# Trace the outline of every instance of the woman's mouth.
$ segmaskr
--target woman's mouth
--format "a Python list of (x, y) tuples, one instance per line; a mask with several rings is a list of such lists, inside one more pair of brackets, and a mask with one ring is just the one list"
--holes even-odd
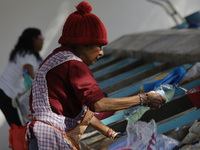
[(95, 60), (95, 62), (99, 60), (98, 56)]

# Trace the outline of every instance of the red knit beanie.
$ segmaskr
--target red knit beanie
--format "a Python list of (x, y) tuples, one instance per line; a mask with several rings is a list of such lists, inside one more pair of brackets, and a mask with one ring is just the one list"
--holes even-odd
[(62, 35), (61, 36), (58, 42), (61, 44), (80, 45), (104, 45), (108, 44), (107, 36), (107, 32), (105, 27), (104, 25), (98, 17), (92, 13), (91, 14), (92, 8), (92, 7), (88, 2), (82, 1), (76, 7), (77, 11), (76, 11), (69, 15), (63, 27)]

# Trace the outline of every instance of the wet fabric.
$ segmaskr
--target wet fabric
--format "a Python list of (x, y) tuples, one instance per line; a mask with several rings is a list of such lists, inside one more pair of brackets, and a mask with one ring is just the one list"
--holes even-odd
[(143, 87), (143, 92), (148, 92), (152, 90), (154, 90), (162, 84), (175, 84), (179, 82), (184, 76), (186, 72), (186, 70), (182, 67), (177, 67), (171, 71), (167, 76), (162, 79), (151, 82), (145, 83)]

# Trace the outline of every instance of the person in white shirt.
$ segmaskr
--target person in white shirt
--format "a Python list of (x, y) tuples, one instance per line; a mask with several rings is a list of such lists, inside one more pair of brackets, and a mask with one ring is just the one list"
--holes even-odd
[(33, 80), (35, 73), (42, 61), (42, 57), (40, 56), (39, 51), (41, 51), (43, 44), (43, 38), (42, 34), (40, 30), (36, 28), (28, 28), (24, 30), (22, 34), (19, 38), (17, 43), (12, 51), (11, 50), (9, 61), (4, 71), (0, 77), (0, 108), (4, 115), (10, 127), (12, 123), (13, 123), (19, 126), (22, 125), (16, 108), (12, 106), (12, 99), (14, 98), (21, 92), (25, 89), (24, 84), (23, 72), (24, 70), (28, 71), (29, 75)]

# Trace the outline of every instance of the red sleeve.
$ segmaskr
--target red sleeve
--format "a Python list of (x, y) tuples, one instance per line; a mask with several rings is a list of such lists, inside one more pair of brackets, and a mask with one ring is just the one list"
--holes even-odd
[(93, 76), (92, 72), (90, 70), (87, 65), (86, 65), (82, 62), (75, 61), (71, 61), (70, 63), (69, 70), (69, 78), (71, 85), (73, 88), (77, 97), (81, 102), (83, 104), (84, 104), (90, 108), (90, 110), (94, 111), (94, 104), (99, 100), (105, 97), (98, 85), (96, 81)]

